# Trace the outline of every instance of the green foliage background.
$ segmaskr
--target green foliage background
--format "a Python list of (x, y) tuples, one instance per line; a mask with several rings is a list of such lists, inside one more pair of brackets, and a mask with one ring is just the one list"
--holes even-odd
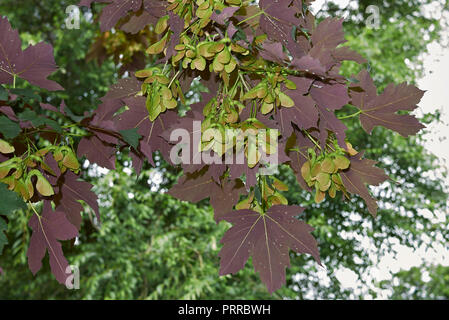
[[(393, 181), (373, 190), (380, 200), (379, 216), (373, 220), (360, 198), (347, 202), (329, 199), (317, 206), (310, 195), (301, 191), (292, 172), (282, 168), (279, 174), (289, 184), (290, 190), (286, 195), (290, 203), (307, 206), (306, 221), (314, 227), (329, 281), (323, 281), (317, 273), (318, 267), (308, 256), (291, 255), (292, 268), (287, 271), (287, 286), (270, 296), (249, 263), (245, 269), (233, 276), (218, 277), (220, 238), (228, 227), (225, 223), (215, 224), (211, 207), (204, 201), (197, 205), (178, 201), (164, 193), (177, 179), (179, 172), (159, 159), (157, 169), (146, 165), (138, 178), (130, 167), (129, 159), (125, 156), (120, 159), (117, 171), (103, 174), (93, 168), (85, 178), (92, 182), (100, 198), (102, 225), (98, 230), (91, 222), (93, 214), (86, 209), (81, 235), (77, 243), (64, 243), (64, 251), (70, 263), (80, 267), (80, 289), (69, 291), (53, 279), (47, 262), (35, 278), (28, 269), (26, 255), (31, 230), (27, 226), (30, 212), (20, 210), (9, 216), (8, 241), (0, 261), (5, 274), (0, 277), (0, 299), (300, 299), (304, 298), (333, 299), (376, 297), (373, 285), (366, 276), (374, 265), (369, 253), (379, 258), (392, 250), (394, 242), (414, 248), (421, 244), (429, 247), (435, 242), (449, 243), (448, 222), (435, 224), (423, 214), (424, 210), (448, 212), (448, 197), (442, 179), (444, 174), (436, 158), (424, 149), (422, 134), (408, 139), (378, 127), (369, 137), (354, 119), (347, 134), (356, 149), (366, 149), (366, 157), (379, 160)], [(24, 44), (45, 40), (55, 47), (56, 62), (62, 68), (52, 77), (67, 90), (50, 98), (45, 91), (39, 92), (49, 102), (57, 104), (63, 99), (76, 115), (94, 109), (111, 84), (119, 77), (117, 65), (109, 58), (101, 66), (94, 62), (85, 62), (86, 54), (99, 30), (89, 10), (82, 20), (81, 30), (66, 30), (65, 25), (65, 8), (76, 1), (56, 0), (40, 1), (24, 0), (17, 6), (17, 0), (1, 0), (0, 14), (8, 17), (14, 27), (20, 30)], [(340, 9), (329, 1), (318, 16), (349, 14), (345, 24), (349, 44), (369, 59), (374, 79), (381, 88), (391, 82), (415, 81), (422, 73), (420, 57), (430, 42), (438, 41), (443, 22), (427, 18), (422, 13), (422, 6), (433, 1), (424, 0), (369, 1), (355, 1), (359, 9)], [(394, 274), (395, 281), (374, 285), (391, 290), (391, 298), (449, 298), (447, 287), (449, 270), (443, 266), (425, 266)], [(355, 271), (361, 283), (361, 291), (357, 293), (341, 288), (334, 272), (343, 267)], [(366, 6), (379, 5), (382, 20), (379, 30), (365, 28)], [(365, 237), (377, 248), (373, 253), (360, 244)], [(424, 123), (439, 121), (439, 114), (425, 115)], [(347, 75), (357, 72), (354, 65), (347, 63), (344, 69)], [(428, 272), (432, 280), (424, 284), (421, 278), (422, 272)], [(407, 67), (406, 59), (414, 63), (414, 70)], [(425, 243), (423, 234), (431, 240)], [(341, 112), (351, 112), (349, 107)]]

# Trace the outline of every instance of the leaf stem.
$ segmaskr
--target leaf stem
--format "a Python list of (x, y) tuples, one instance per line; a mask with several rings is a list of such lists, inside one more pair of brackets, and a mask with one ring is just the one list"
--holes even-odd
[(254, 18), (255, 18), (260, 15), (265, 14), (265, 12), (266, 11), (262, 10), (258, 12), (252, 16), (247, 18), (243, 20), (238, 23), (237, 22), (237, 26), (241, 24)]
[(356, 116), (360, 114), (361, 112), (362, 114), (362, 110), (360, 110), (352, 114), (346, 116), (338, 117), (339, 120), (351, 118)]
[(306, 135), (315, 145), (317, 147), (322, 151), (322, 148), (321, 147), (313, 137), (305, 130), (302, 131), (306, 134)]

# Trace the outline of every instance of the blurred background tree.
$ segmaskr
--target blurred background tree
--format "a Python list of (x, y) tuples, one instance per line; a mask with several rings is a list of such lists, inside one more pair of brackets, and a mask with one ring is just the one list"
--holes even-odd
[[(292, 266), (287, 272), (287, 285), (270, 296), (250, 265), (234, 276), (218, 277), (220, 239), (227, 227), (224, 223), (215, 225), (212, 209), (206, 201), (194, 205), (176, 200), (164, 193), (176, 181), (179, 171), (170, 167), (158, 157), (156, 169), (146, 164), (140, 176), (136, 176), (126, 155), (120, 158), (115, 173), (93, 167), (85, 178), (92, 182), (100, 199), (102, 226), (97, 228), (91, 223), (92, 213), (86, 210), (80, 238), (74, 243), (64, 243), (64, 251), (70, 263), (80, 267), (80, 290), (68, 290), (53, 279), (48, 264), (34, 278), (27, 267), (26, 252), (30, 234), (27, 224), (29, 213), (19, 212), (9, 221), (7, 245), (0, 260), (4, 273), (0, 278), (0, 299), (296, 299), (313, 298), (317, 299), (375, 298), (378, 292), (370, 275), (379, 260), (399, 244), (412, 248), (423, 246), (430, 249), (434, 243), (448, 244), (448, 220), (436, 221), (437, 213), (448, 213), (448, 196), (444, 180), (446, 173), (435, 156), (429, 154), (423, 146), (423, 134), (407, 139), (380, 127), (376, 128), (370, 136), (363, 132), (358, 121), (354, 120), (347, 135), (356, 149), (366, 149), (366, 156), (379, 160), (393, 180), (373, 190), (379, 201), (380, 210), (377, 218), (371, 218), (360, 198), (345, 202), (329, 199), (316, 206), (311, 196), (300, 189), (292, 172), (282, 168), (278, 174), (289, 181), (290, 190), (286, 195), (290, 203), (308, 206), (306, 221), (314, 227), (325, 269), (321, 269), (308, 257), (291, 254)], [(128, 35), (118, 30), (102, 35), (95, 20), (100, 5), (84, 12), (79, 31), (65, 28), (66, 7), (76, 3), (72, 0), (50, 0), (46, 1), (22, 0), (20, 7), (15, 0), (1, 0), (0, 13), (7, 16), (15, 28), (19, 29), (25, 44), (42, 40), (52, 43), (60, 70), (52, 77), (67, 90), (50, 98), (45, 91), (38, 91), (46, 100), (57, 105), (63, 98), (73, 113), (79, 115), (96, 107), (100, 98), (121, 75), (120, 68), (124, 63), (135, 63), (137, 69), (145, 58), (134, 54), (144, 43), (144, 37)], [(423, 13), (423, 7), (433, 1), (425, 0), (368, 1), (352, 1), (343, 9), (329, 0), (318, 13), (319, 18), (341, 15), (346, 17), (345, 28), (349, 44), (368, 59), (378, 86), (383, 87), (389, 82), (413, 82), (422, 75), (422, 57), (429, 43), (440, 40), (442, 22)], [(392, 298), (449, 298), (443, 282), (447, 277), (447, 267), (423, 265), (394, 275), (394, 281), (377, 283), (378, 288), (388, 289)], [(343, 288), (337, 278), (337, 270), (348, 269), (355, 273), (360, 287), (356, 291)], [(366, 28), (366, 7), (375, 4), (380, 8), (380, 29)], [(352, 63), (344, 65), (344, 73), (349, 76), (358, 71)], [(439, 114), (427, 114), (422, 120), (426, 123), (439, 121)], [(419, 275), (426, 271), (431, 281), (423, 282)], [(341, 113), (351, 112), (349, 105)]]

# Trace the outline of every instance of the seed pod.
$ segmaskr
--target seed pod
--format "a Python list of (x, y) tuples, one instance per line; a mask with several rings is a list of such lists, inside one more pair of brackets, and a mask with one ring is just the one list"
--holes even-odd
[(202, 56), (198, 57), (193, 61), (192, 66), (193, 64), (195, 68), (200, 71), (204, 71), (206, 67), (206, 61)]
[(217, 55), (216, 59), (221, 63), (224, 64), (224, 65), (229, 63), (231, 60), (231, 55), (229, 51), (228, 47), (226, 47)]
[(291, 90), (296, 90), (297, 86), (296, 85), (293, 81), (286, 79), (284, 81), (286, 87)]
[(77, 158), (73, 152), (68, 152), (64, 157), (62, 161), (62, 164), (66, 167), (68, 168), (76, 171), (77, 170), (80, 168), (80, 165)]
[(215, 54), (220, 52), (225, 48), (225, 44), (221, 42), (217, 42), (219, 43), (213, 43), (209, 46), (208, 51)]
[(211, 46), (215, 43), (206, 42), (204, 42), (198, 45), (198, 53), (205, 58), (211, 58), (215, 56), (215, 52), (212, 52), (211, 50)]
[(6, 177), (12, 169), (12, 167), (6, 166), (1, 166), (0, 169), (0, 179), (2, 179)]
[(30, 190), (33, 190), (33, 194), (30, 194), (28, 186), (21, 180), (17, 180), (15, 184), (14, 190), (15, 192), (20, 194), (24, 200), (28, 201), (33, 196), (34, 192), (34, 190), (32, 189)]
[(168, 25), (169, 15), (164, 15), (166, 16), (161, 17), (158, 21), (155, 27), (155, 30), (156, 34), (161, 34), (167, 29)]
[(237, 44), (233, 43), (231, 45), (231, 49), (233, 52), (240, 53), (244, 53), (248, 51), (248, 50), (241, 46)]
[(319, 163), (315, 163), (311, 168), (311, 175), (312, 177), (316, 177), (321, 171), (321, 164)]
[(325, 158), (321, 163), (321, 168), (322, 172), (328, 173), (330, 174), (336, 172), (336, 168), (337, 169), (332, 159), (328, 158)]
[(328, 191), (329, 195), (331, 198), (335, 198), (337, 189), (335, 185), (335, 184), (332, 183), (331, 186)]
[(261, 110), (262, 114), (265, 114), (263, 115), (270, 113), (274, 108), (274, 104), (272, 103), (264, 103), (266, 102), (262, 103)]
[(258, 87), (256, 94), (257, 92), (257, 97), (260, 99), (266, 98), (265, 97), (267, 94), (267, 86), (264, 84), (261, 85), (256, 87), (257, 89)]
[(168, 32), (163, 38), (149, 47), (146, 51), (148, 54), (152, 55), (162, 53), (166, 45), (168, 38)]
[(190, 49), (186, 51), (186, 57), (187, 57), (191, 59), (195, 58), (196, 56), (196, 52)]
[(172, 63), (175, 64), (180, 61), (180, 60), (184, 58), (185, 54), (185, 51), (179, 51), (176, 55), (172, 57)]
[(236, 61), (234, 59), (230, 59), (232, 60), (226, 65), (225, 66), (225, 70), (228, 74), (232, 73), (235, 69), (237, 65)]
[(280, 101), (281, 106), (289, 108), (289, 107), (293, 107), (295, 105), (294, 102), (289, 96), (282, 92), (280, 92), (278, 96)]
[(335, 165), (337, 168), (342, 170), (347, 169), (350, 165), (350, 160), (344, 156), (340, 155), (338, 155), (333, 161)]
[(172, 99), (164, 103), (167, 109), (173, 109), (177, 107), (177, 101), (174, 99)]
[(319, 189), (324, 192), (328, 190), (331, 184), (331, 181), (330, 176), (328, 173), (320, 172), (317, 176), (316, 178), (319, 185)]
[(288, 191), (289, 189), (287, 185), (278, 179), (277, 178), (273, 178), (273, 185), (277, 190), (282, 191)]
[(9, 154), (14, 152), (15, 150), (15, 148), (6, 141), (0, 139), (0, 152), (4, 154)]
[(333, 174), (332, 176), (332, 180), (335, 184), (339, 185), (343, 185), (341, 178), (339, 174)]
[(171, 90), (166, 86), (161, 86), (161, 89), (162, 99), (167, 101), (172, 99), (173, 96)]
[(223, 71), (224, 69), (224, 65), (218, 61), (217, 57), (215, 57), (215, 59), (213, 61), (212, 67), (214, 72), (218, 73), (219, 72)]
[(315, 201), (317, 204), (322, 202), (323, 201), (325, 197), (325, 193), (321, 191), (317, 188), (316, 191), (315, 197)]
[(36, 177), (38, 178), (37, 179), (36, 188), (39, 193), (44, 196), (50, 196), (54, 195), (54, 191), (50, 183), (41, 175)]
[(347, 142), (346, 141), (347, 151), (350, 156), (353, 156), (357, 154), (358, 152), (353, 148), (351, 143)]

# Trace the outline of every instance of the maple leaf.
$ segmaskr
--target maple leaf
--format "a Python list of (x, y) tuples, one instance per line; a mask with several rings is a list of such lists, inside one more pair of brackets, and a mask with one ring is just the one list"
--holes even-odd
[(123, 104), (120, 100), (106, 100), (100, 105), (92, 116), (83, 120), (82, 123), (85, 128), (89, 130), (92, 135), (82, 139), (78, 145), (77, 152), (77, 156), (80, 157), (85, 156), (90, 162), (95, 163), (103, 167), (113, 170), (115, 169), (115, 164), (116, 146), (118, 143), (118, 137), (119, 133), (113, 120), (113, 116)]
[(98, 222), (100, 222), (100, 216), (96, 193), (91, 191), (93, 185), (87, 182), (78, 180), (80, 178), (70, 171), (66, 171), (63, 177), (59, 181), (59, 192), (54, 199), (57, 211), (64, 212), (70, 222), (79, 229), (82, 221), (80, 213), (83, 211), (83, 207), (79, 201), (83, 201), (92, 208), (96, 215)]
[[(397, 132), (405, 137), (415, 134), (425, 126), (418, 121), (413, 115), (403, 114), (396, 114), (399, 110), (412, 111), (417, 108), (417, 105), (425, 93), (413, 85), (408, 85), (404, 83), (397, 85), (389, 84), (381, 95), (377, 95), (373, 80), (367, 70), (362, 70), (356, 78), (360, 82), (351, 86), (351, 90), (352, 104), (358, 108), (360, 112), (359, 118), (363, 128), (367, 133), (371, 133), (372, 129), (376, 126), (382, 126)], [(358, 89), (362, 88), (362, 93)]]
[(312, 57), (319, 60), (324, 67), (326, 71), (338, 62), (333, 55), (336, 52), (337, 52), (336, 56), (338, 57), (338, 53), (342, 53), (342, 51), (336, 51), (337, 46), (345, 42), (343, 27), (343, 19), (326, 18), (319, 24), (312, 34), (311, 41), (313, 45), (308, 54)]
[(21, 47), (21, 41), (17, 30), (13, 30), (7, 18), (0, 17), (0, 84), (13, 84), (15, 77), (23, 78), (32, 84), (51, 91), (61, 90), (65, 89), (53, 81), (46, 78), (58, 69), (55, 63), (52, 46), (43, 42), (30, 46), (22, 52)]
[(141, 91), (142, 82), (141, 82), (134, 77), (129, 78), (124, 78), (120, 79), (117, 83), (111, 86), (106, 94), (103, 99), (106, 100), (112, 99), (111, 100), (133, 97)]
[(204, 199), (210, 198), (210, 202), (215, 210), (215, 219), (218, 221), (221, 216), (231, 211), (233, 207), (238, 201), (241, 194), (246, 194), (243, 182), (239, 179), (231, 180), (218, 184), (214, 179), (211, 172), (208, 168), (192, 174), (187, 173), (179, 179), (178, 183), (171, 188), (167, 193), (180, 200), (196, 203)]
[(80, 158), (84, 156), (92, 163), (95, 163), (100, 166), (111, 170), (115, 170), (115, 157), (117, 151), (115, 145), (106, 143), (101, 140), (95, 135), (87, 137), (84, 137), (80, 142), (77, 149), (77, 156)]
[(321, 76), (325, 76), (326, 68), (321, 64), (320, 60), (314, 58), (309, 55), (306, 55), (300, 58), (294, 58), (292, 61), (291, 65), (300, 70), (301, 70)]
[(224, 25), (229, 19), (231, 17), (235, 14), (234, 13), (240, 9), (240, 7), (225, 7), (223, 10), (218, 13), (214, 11), (210, 19), (220, 24)]
[(296, 17), (296, 13), (300, 13), (297, 6), (289, 6), (292, 4), (292, 0), (280, 0), (276, 1), (268, 0), (261, 0), (259, 3), (260, 8), (264, 11), (260, 19), (260, 27), (264, 33), (266, 33), (269, 39), (283, 44), (290, 52), (295, 57), (299, 57), (305, 54), (304, 48), (292, 38), (292, 29), (295, 28), (301, 24), (301, 20)]
[(286, 54), (283, 50), (283, 48), (282, 44), (278, 42), (266, 41), (262, 44), (263, 51), (261, 49), (260, 56), (265, 59), (282, 65), (284, 62), (288, 60), (288, 56)]
[(322, 81), (316, 81), (312, 86), (310, 93), (312, 98), (316, 101), (318, 105), (324, 108), (331, 110), (336, 110), (340, 109), (347, 104), (350, 100), (347, 87), (345, 85), (337, 83), (331, 83), (331, 84), (320, 82)]
[(164, 62), (171, 58), (171, 57), (177, 53), (175, 49), (176, 45), (179, 43), (181, 34), (184, 30), (184, 20), (180, 17), (178, 15), (174, 14), (170, 11), (169, 14), (169, 18), (168, 23), (170, 30), (172, 33), (170, 37), (170, 40), (167, 46), (166, 52), (164, 58), (162, 59)]
[(100, 29), (102, 33), (114, 27), (120, 19), (126, 16), (130, 11), (137, 12), (141, 8), (142, 4), (142, 0), (111, 0), (112, 2), (105, 7), (102, 11), (100, 18)]
[(34, 275), (42, 268), (42, 260), (48, 251), (51, 270), (59, 283), (65, 284), (66, 280), (72, 273), (67, 273), (69, 265), (63, 253), (61, 244), (58, 240), (67, 240), (75, 238), (78, 234), (78, 229), (69, 222), (63, 212), (58, 211), (54, 212), (51, 207), (51, 201), (44, 201), (44, 206), (40, 217), (36, 214), (31, 217), (28, 225), (33, 231), (27, 253), (29, 267)]
[[(155, 121), (151, 121), (146, 106), (146, 98), (140, 96), (122, 99), (128, 108), (129, 109), (114, 118), (115, 123), (118, 130), (124, 130), (137, 129), (137, 132), (142, 138), (139, 143), (139, 151), (146, 156), (147, 160), (154, 166), (152, 154), (155, 151), (160, 151), (166, 160), (169, 161), (169, 154), (170, 146), (168, 142), (163, 138), (160, 135), (165, 131), (176, 121), (178, 117), (175, 111), (169, 110), (159, 115)], [(136, 162), (135, 170), (140, 171), (139, 167), (141, 166), (141, 162)], [(134, 159), (137, 159), (138, 154), (133, 154)]]
[(378, 162), (368, 159), (362, 159), (364, 153), (359, 153), (354, 156), (350, 157), (350, 167), (346, 170), (340, 173), (343, 184), (349, 193), (357, 194), (361, 196), (367, 204), (369, 212), (374, 216), (376, 216), (378, 206), (376, 202), (376, 199), (371, 196), (368, 189), (366, 188), (365, 184), (376, 186), (390, 178), (385, 173), (383, 169), (373, 166)]
[(292, 92), (288, 92), (289, 97), (295, 102), (294, 106), (289, 108), (281, 107), (277, 113), (275, 114), (275, 118), (279, 125), (280, 126), (283, 137), (287, 138), (291, 135), (293, 131), (292, 122), (296, 124), (300, 129), (307, 129), (318, 126), (317, 125), (319, 117), (318, 111), (316, 107), (315, 102), (310, 96), (304, 96), (296, 90)]
[[(0, 200), (1, 204), (0, 215), (3, 215), (7, 217), (11, 215), (14, 210), (21, 209), (25, 210), (27, 208), (21, 197), (19, 197), (17, 193), (8, 189), (4, 183), (0, 183)], [(1, 216), (0, 218), (0, 255), (2, 254), (4, 245), (8, 243), (7, 239), (3, 232), (7, 230), (7, 224)]]
[(327, 147), (326, 146), (326, 140), (328, 137), (328, 130), (334, 133), (337, 139), (339, 146), (346, 150), (347, 148), (345, 141), (347, 128), (342, 121), (337, 118), (334, 113), (319, 105), (317, 107), (320, 117), (319, 126), (319, 131), (320, 143), (323, 148)]
[(222, 216), (219, 220), (224, 220), (234, 225), (226, 232), (221, 241), (224, 245), (219, 254), (220, 258), (220, 275), (235, 273), (242, 269), (250, 256), (252, 256), (255, 270), (260, 273), (261, 280), (265, 283), (270, 293), (280, 288), (285, 282), (285, 268), (290, 266), (289, 248), (298, 253), (311, 254), (319, 264), (321, 264), (316, 240), (310, 233), (315, 229), (294, 217), (302, 213), (304, 208), (297, 206), (274, 205), (264, 215), (250, 210), (238, 210)]

